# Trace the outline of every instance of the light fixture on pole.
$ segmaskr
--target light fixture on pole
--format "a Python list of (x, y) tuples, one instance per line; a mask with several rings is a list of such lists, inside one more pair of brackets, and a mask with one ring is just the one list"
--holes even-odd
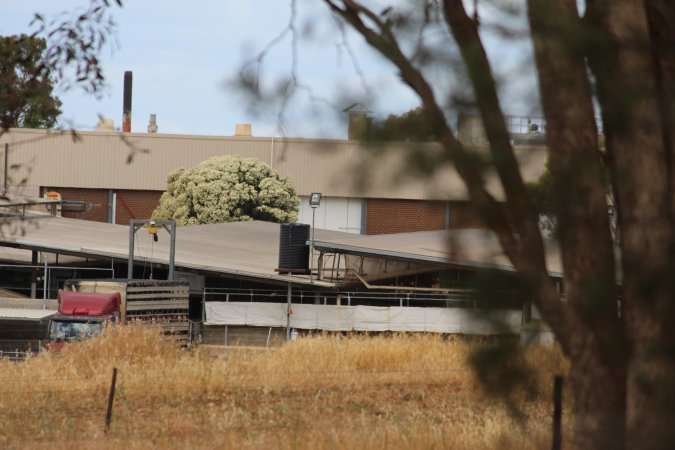
[(312, 282), (313, 278), (312, 274), (313, 270), (314, 258), (314, 240), (315, 218), (315, 214), (316, 210), (320, 205), (322, 193), (310, 193), (309, 204), (312, 209), (312, 226), (311, 245), (310, 268), (310, 282)]

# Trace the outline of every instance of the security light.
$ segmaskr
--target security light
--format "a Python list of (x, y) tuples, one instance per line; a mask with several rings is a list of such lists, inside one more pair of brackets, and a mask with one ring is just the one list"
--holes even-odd
[(322, 194), (320, 193), (311, 193), (309, 200), (309, 203), (310, 207), (315, 208), (319, 207), (320, 205), (321, 198)]

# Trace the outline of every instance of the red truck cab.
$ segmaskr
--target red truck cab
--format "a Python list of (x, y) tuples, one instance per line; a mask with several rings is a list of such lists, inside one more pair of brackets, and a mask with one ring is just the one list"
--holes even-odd
[[(101, 333), (106, 326), (119, 321), (121, 298), (119, 292), (107, 293), (76, 292), (60, 290), (58, 295), (59, 307), (58, 314), (52, 317), (49, 329), (49, 338), (52, 343), (62, 343), (82, 340)], [(49, 347), (60, 347), (53, 345)]]

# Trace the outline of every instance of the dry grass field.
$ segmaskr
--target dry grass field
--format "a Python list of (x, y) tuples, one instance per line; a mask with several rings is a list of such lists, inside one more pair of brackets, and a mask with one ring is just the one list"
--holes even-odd
[[(567, 365), (557, 348), (528, 348), (509, 358), (514, 366), (526, 363), (536, 367), (528, 387), (513, 386), (511, 406), (493, 393), (501, 390), (499, 377), (490, 377), (493, 368), (487, 366), (487, 385), (479, 382), (468, 361), (472, 354), (488, 343), (472, 343), (429, 335), (404, 335), (384, 337), (347, 337), (323, 336), (300, 339), (277, 349), (256, 351), (230, 350), (225, 358), (212, 356), (201, 350), (179, 350), (152, 331), (121, 327), (101, 337), (67, 347), (60, 353), (44, 353), (23, 363), (0, 362), (0, 449), (132, 449), (155, 448), (182, 449), (202, 448), (285, 449), (550, 449), (552, 375), (565, 372)], [(113, 366), (119, 368), (111, 431), (104, 433), (106, 407)]]

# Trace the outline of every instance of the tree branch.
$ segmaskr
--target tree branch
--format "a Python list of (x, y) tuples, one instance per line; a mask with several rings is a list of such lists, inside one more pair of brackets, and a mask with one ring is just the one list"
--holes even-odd
[[(403, 54), (395, 37), (387, 25), (383, 22), (371, 11), (355, 1), (347, 0), (343, 1), (344, 9), (331, 0), (325, 0), (332, 10), (351, 24), (367, 41), (371, 45), (397, 66), (404, 82), (412, 88), (421, 99), (425, 116), (439, 137), (442, 144), (455, 164), (457, 171), (465, 182), (471, 197), (489, 225), (498, 235), (506, 253), (511, 257), (517, 257), (517, 243), (509, 226), (508, 221), (499, 204), (486, 190), (481, 175), (475, 167), (471, 157), (455, 137), (447, 124), (445, 116), (436, 101), (431, 87), (420, 73)], [(377, 26), (379, 33), (368, 27), (361, 18), (361, 13)]]

